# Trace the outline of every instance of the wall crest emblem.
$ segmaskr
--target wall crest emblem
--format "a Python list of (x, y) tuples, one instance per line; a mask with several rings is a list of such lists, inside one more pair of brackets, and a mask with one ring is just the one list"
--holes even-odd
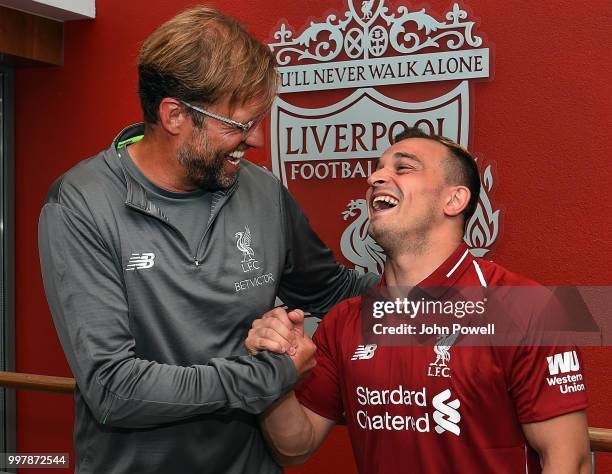
[[(391, 143), (394, 136), (410, 125), (420, 127), (427, 132), (445, 136), (467, 147), (470, 121), (470, 80), (490, 77), (489, 48), (475, 31), (476, 23), (457, 2), (442, 17), (406, 6), (388, 7), (385, 0), (345, 0), (346, 12), (329, 14), (321, 21), (311, 21), (300, 31), (292, 29), (285, 21), (280, 20), (268, 46), (278, 61), (281, 86), (271, 112), (271, 163), (273, 173), (300, 199), (300, 193), (308, 190), (310, 202), (326, 195), (325, 208), (341, 222), (334, 226), (342, 255), (359, 270), (381, 272), (386, 258), (380, 247), (367, 233), (368, 223), (364, 181), (374, 170), (376, 160)], [(493, 174), (489, 165), (483, 172), (483, 185), (476, 213), (469, 223), (465, 239), (475, 255), (481, 256), (487, 253), (499, 234), (499, 213), (492, 205)], [(416, 87), (419, 83), (454, 81), (447, 92), (420, 100), (402, 100), (401, 86)], [(309, 92), (308, 108), (289, 100), (289, 93)], [(348, 89), (345, 97), (330, 104), (327, 91)], [(324, 225), (329, 226), (329, 214)]]

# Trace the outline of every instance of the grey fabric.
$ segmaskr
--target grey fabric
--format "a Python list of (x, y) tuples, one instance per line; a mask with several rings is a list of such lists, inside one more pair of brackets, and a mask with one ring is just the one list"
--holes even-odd
[(184, 240), (138, 182), (125, 172), (115, 144), (143, 132), (141, 124), (125, 129), (107, 150), (82, 162), (57, 180), (50, 189), (39, 222), (39, 249), (45, 289), (57, 332), (77, 383), (75, 433), (76, 473), (278, 473), (280, 469), (270, 456), (257, 426), (256, 416), (295, 384), (295, 367), (288, 356), (263, 353), (253, 358), (244, 354), (243, 341), (253, 320), (272, 307), (277, 294), (288, 304), (320, 315), (340, 300), (355, 295), (376, 281), (372, 276), (361, 277), (335, 262), (331, 253), (311, 229), (299, 206), (273, 175), (245, 161), (236, 184), (227, 190), (213, 193), (210, 218), (197, 253), (193, 254)]
[(212, 193), (205, 190), (200, 190), (189, 192), (172, 192), (159, 187), (145, 176), (132, 160), (126, 147), (118, 147), (118, 154), (128, 173), (140, 184), (145, 188), (148, 198), (163, 214), (168, 220), (181, 234), (187, 241), (194, 257), (197, 254), (197, 249), (209, 221), (211, 213)]

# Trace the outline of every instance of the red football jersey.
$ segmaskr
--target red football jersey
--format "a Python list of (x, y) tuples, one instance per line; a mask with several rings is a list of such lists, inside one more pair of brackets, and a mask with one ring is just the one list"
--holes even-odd
[[(432, 473), (473, 473), (541, 473), (538, 456), (528, 445), (520, 424), (540, 421), (588, 407), (578, 351), (573, 347), (498, 347), (378, 346), (362, 342), (361, 296), (339, 303), (322, 321), (313, 338), (317, 346), (317, 365), (308, 379), (295, 390), (302, 405), (330, 420), (346, 420), (358, 468), (363, 474)], [(528, 286), (534, 283), (493, 263), (474, 258), (464, 244), (419, 286)]]

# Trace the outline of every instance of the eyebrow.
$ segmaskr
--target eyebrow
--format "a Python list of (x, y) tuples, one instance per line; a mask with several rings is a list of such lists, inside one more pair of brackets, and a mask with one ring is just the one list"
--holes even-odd
[(401, 159), (405, 158), (413, 160), (419, 163), (420, 164), (422, 164), (421, 160), (415, 155), (410, 153), (402, 152), (394, 152), (393, 157), (397, 159)]
[[(415, 155), (410, 153), (402, 152), (395, 152), (392, 157), (396, 159), (396, 160), (403, 159), (409, 159), (414, 161), (421, 165), (423, 165), (422, 161)], [(376, 169), (379, 169), (381, 167), (380, 162), (381, 158), (380, 157), (377, 161), (376, 165)]]

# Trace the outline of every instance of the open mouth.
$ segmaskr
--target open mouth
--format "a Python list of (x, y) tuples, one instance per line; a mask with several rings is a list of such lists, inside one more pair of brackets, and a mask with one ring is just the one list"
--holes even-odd
[(381, 211), (390, 209), (395, 207), (399, 204), (399, 200), (391, 196), (387, 195), (378, 195), (373, 197), (371, 205), (374, 211)]
[(226, 159), (231, 165), (236, 166), (239, 164), (244, 155), (244, 150), (236, 150), (231, 153), (227, 155), (226, 154)]

